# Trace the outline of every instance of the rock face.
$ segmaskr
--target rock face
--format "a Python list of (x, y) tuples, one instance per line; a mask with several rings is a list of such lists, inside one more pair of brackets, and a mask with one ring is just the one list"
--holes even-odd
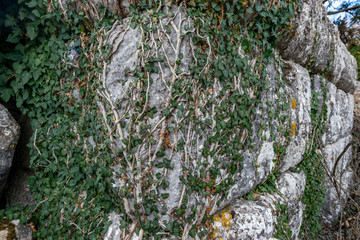
[(255, 201), (249, 201), (242, 199), (237, 200), (229, 207), (214, 216), (214, 238), (222, 239), (268, 239), (274, 236), (276, 232), (274, 227), (277, 223), (277, 217), (280, 216), (280, 205), (284, 205), (288, 208), (289, 216), (289, 228), (292, 232), (291, 236), (287, 237), (294, 239), (298, 236), (302, 222), (303, 211), (305, 207), (300, 200), (305, 188), (305, 174), (289, 173), (283, 173), (276, 182), (276, 184), (279, 189), (279, 193), (272, 194), (268, 193), (255, 195)]
[(14, 119), (6, 108), (0, 104), (0, 196), (3, 191), (11, 168), (16, 145), (20, 136), (20, 127)]
[(331, 83), (335, 84), (337, 88), (344, 90), (346, 92), (353, 93), (356, 87), (357, 73), (357, 64), (355, 59), (347, 50), (345, 45), (341, 41), (335, 25), (331, 23), (327, 17), (327, 13), (321, 1), (315, 0), (302, 0), (299, 4), (299, 8), (294, 19), (291, 24), (291, 28), (284, 37), (277, 42), (277, 46), (283, 58), (291, 60), (305, 67), (311, 69), (312, 73), (324, 74)]
[(32, 240), (32, 232), (33, 232), (29, 225), (22, 225), (19, 220), (13, 220), (12, 222), (15, 226), (15, 232), (18, 238), (18, 240)]
[[(166, 196), (163, 201), (151, 203), (159, 209), (166, 206), (157, 223), (164, 229), (169, 228), (165, 225), (185, 201), (186, 209), (199, 208), (200, 215), (192, 218), (192, 224), (198, 225), (206, 214), (213, 217), (215, 223), (211, 226), (214, 231), (214, 239), (270, 239), (276, 235), (282, 208), (287, 208), (288, 224), (284, 227), (289, 229), (290, 239), (297, 239), (301, 228), (305, 206), (301, 201), (306, 183), (305, 174), (291, 172), (303, 159), (304, 154), (314, 141), (319, 142), (327, 176), (325, 180), (326, 193), (322, 213), (323, 222), (327, 224), (336, 221), (351, 188), (352, 174), (349, 164), (351, 157), (351, 148), (345, 149), (351, 140), (350, 132), (353, 126), (353, 94), (357, 77), (356, 62), (339, 38), (337, 30), (327, 18), (325, 9), (319, 0), (302, 0), (290, 29), (277, 43), (281, 61), (281, 66), (275, 62), (268, 64), (266, 70), (267, 90), (261, 94), (264, 105), (254, 110), (254, 120), (251, 124), (253, 149), (232, 149), (234, 154), (241, 153), (242, 159), (231, 180), (227, 195), (223, 197), (208, 186), (219, 186), (229, 175), (225, 167), (231, 157), (217, 155), (222, 145), (210, 141), (210, 148), (222, 163), (212, 171), (219, 171), (219, 177), (204, 188), (213, 193), (205, 197), (191, 190), (184, 201), (184, 194), (189, 191), (184, 180), (193, 172), (200, 172), (198, 165), (205, 165), (207, 172), (215, 161), (212, 155), (205, 157), (201, 154), (216, 127), (214, 119), (215, 106), (208, 111), (202, 111), (206, 106), (205, 96), (216, 102), (222, 89), (217, 81), (205, 93), (196, 88), (193, 79), (186, 79), (193, 56), (192, 42), (186, 33), (192, 23), (180, 9), (170, 9), (176, 16), (162, 19), (152, 43), (152, 49), (144, 50), (144, 32), (139, 28), (130, 28), (128, 20), (121, 23), (117, 22), (107, 34), (108, 43), (113, 46), (114, 51), (102, 77), (105, 89), (98, 94), (108, 101), (114, 116), (117, 134), (113, 141), (119, 150), (126, 149), (130, 133), (141, 139), (140, 131), (151, 135), (152, 141), (138, 146), (132, 154), (132, 163), (124, 156), (123, 161), (128, 161), (127, 168), (120, 165), (114, 167), (116, 174), (125, 173), (138, 184), (134, 190), (136, 199), (124, 193), (127, 185), (126, 178), (115, 178), (114, 187), (118, 187), (127, 213), (135, 212), (135, 205), (142, 203), (142, 182), (138, 172), (132, 173), (133, 166), (160, 179), (161, 183), (166, 182), (169, 187), (152, 185), (153, 195)], [(193, 109), (182, 106), (182, 110), (171, 107), (187, 101), (178, 96), (176, 102), (169, 102), (176, 87), (176, 80), (181, 78), (194, 93), (199, 92)], [(139, 57), (143, 53), (158, 59), (165, 56), (157, 65), (159, 71), (149, 74), (145, 83), (136, 81), (137, 67), (144, 61)], [(327, 121), (322, 139), (314, 139), (313, 133), (318, 126), (312, 124), (313, 101), (327, 107)], [(255, 200), (246, 200), (241, 198), (264, 182), (278, 169), (281, 174), (275, 182), (278, 190), (275, 194), (266, 193), (253, 195)], [(114, 212), (110, 217), (111, 224), (104, 239), (124, 239), (127, 233), (120, 228), (123, 218)], [(272, 110), (280, 115), (284, 112), (276, 102), (287, 104), (291, 131), (285, 136), (282, 131), (283, 122), (278, 118), (271, 120)], [(197, 132), (191, 121), (187, 121), (186, 116), (190, 111), (194, 111), (198, 120), (210, 119), (208, 126)], [(129, 106), (129, 102), (135, 104), (141, 98), (145, 99), (145, 106), (136, 120), (129, 117), (136, 111)], [(140, 119), (145, 111), (152, 114), (145, 124), (139, 124), (129, 131), (129, 126)], [(279, 161), (277, 143), (285, 146), (286, 154)], [(191, 225), (186, 224), (183, 239), (194, 239), (188, 235)], [(248, 131), (244, 130), (238, 137), (240, 141), (246, 141)], [(139, 239), (142, 232), (132, 233), (132, 239)], [(263, 131), (259, 130), (264, 121), (269, 123)], [(176, 126), (183, 121), (187, 122), (182, 128)], [(191, 213), (188, 209), (183, 216), (188, 218)], [(236, 106), (226, 106), (235, 112)], [(172, 31), (164, 30), (166, 23)], [(164, 170), (162, 166), (167, 164), (171, 167)], [(280, 79), (276, 77), (276, 72), (281, 72)], [(195, 178), (199, 186), (204, 183)], [(326, 90), (326, 102), (322, 92)], [(232, 119), (224, 119), (224, 125)], [(230, 96), (223, 96), (220, 102), (224, 100)], [(151, 221), (155, 218), (151, 216), (146, 220)], [(162, 41), (161, 46), (154, 39)], [(271, 111), (262, 111), (264, 107)], [(240, 48), (238, 54), (243, 54)], [(284, 95), (285, 101), (279, 95)], [(129, 228), (136, 228), (136, 224)]]

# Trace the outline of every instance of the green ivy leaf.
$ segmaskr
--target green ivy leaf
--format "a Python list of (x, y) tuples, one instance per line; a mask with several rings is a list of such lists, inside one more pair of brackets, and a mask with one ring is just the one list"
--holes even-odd
[(10, 97), (14, 95), (14, 92), (12, 88), (2, 87), (0, 87), (1, 97), (2, 100), (6, 102), (8, 102), (10, 98)]
[(30, 79), (31, 77), (31, 75), (28, 71), (24, 71), (21, 76), (22, 78), (22, 82), (24, 86)]
[(30, 39), (30, 40), (34, 40), (38, 34), (38, 32), (33, 25), (28, 25), (27, 27), (26, 25), (26, 30), (28, 35)]

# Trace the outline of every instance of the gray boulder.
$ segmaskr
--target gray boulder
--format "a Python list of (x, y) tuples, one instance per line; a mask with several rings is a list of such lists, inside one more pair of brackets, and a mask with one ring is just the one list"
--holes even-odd
[(18, 240), (31, 240), (33, 239), (32, 236), (33, 231), (29, 225), (24, 225), (20, 223), (20, 220), (12, 220), (14, 221), (10, 221), (15, 225), (15, 230)]
[(350, 135), (353, 127), (354, 105), (354, 96), (341, 90), (336, 88), (334, 84), (328, 82), (327, 87), (327, 103), (326, 101), (327, 109), (327, 117), (328, 121), (326, 126), (326, 130), (323, 136), (322, 140), (324, 145), (334, 143), (340, 139), (346, 137)]
[(307, 68), (311, 69), (311, 73), (321, 74), (325, 74), (328, 80), (347, 93), (353, 93), (356, 87), (357, 73), (357, 64), (355, 59), (347, 50), (346, 46), (342, 43), (335, 25), (331, 23), (327, 16), (327, 12), (321, 1), (317, 0), (301, 0), (295, 16), (290, 25), (290, 29), (285, 33), (284, 37), (277, 41), (277, 46), (282, 57), (293, 61)]
[[(221, 181), (229, 176), (226, 165), (229, 161), (228, 157), (219, 155), (204, 157), (202, 153), (206, 141), (215, 131), (214, 109), (200, 110), (206, 106), (206, 97), (216, 102), (222, 89), (216, 80), (209, 90), (211, 95), (204, 97), (193, 80), (186, 78), (193, 58), (192, 43), (186, 29), (191, 29), (192, 21), (184, 12), (176, 8), (169, 10), (170, 14), (159, 23), (152, 38), (144, 38), (144, 33), (140, 27), (133, 29), (129, 27), (128, 19), (121, 23), (117, 21), (106, 36), (107, 43), (113, 46), (110, 62), (106, 65), (102, 78), (104, 89), (98, 92), (105, 103), (98, 103), (106, 119), (110, 114), (116, 133), (111, 139), (115, 148), (124, 151), (130, 134), (141, 139), (140, 130), (145, 131), (153, 140), (140, 145), (131, 155), (132, 159), (121, 159), (129, 166), (115, 166), (114, 186), (118, 187), (127, 213), (133, 212), (137, 203), (141, 203), (142, 199), (140, 172), (148, 172), (169, 183), (167, 188), (155, 185), (151, 188), (156, 195), (168, 194), (167, 198), (153, 204), (159, 209), (166, 206), (166, 210), (157, 223), (167, 232), (164, 222), (172, 220), (172, 213), (180, 208), (186, 194), (187, 199), (185, 217), (191, 215), (188, 209), (195, 208), (199, 214), (194, 217), (190, 225), (198, 225), (205, 213), (214, 217), (217, 237), (228, 239), (270, 239), (276, 232), (277, 215), (276, 208), (277, 202), (288, 206), (289, 226), (292, 232), (291, 239), (297, 239), (302, 222), (302, 216), (305, 206), (300, 201), (306, 182), (304, 174), (297, 174), (288, 172), (303, 160), (303, 155), (313, 140), (312, 133), (317, 126), (313, 126), (311, 121), (312, 101), (317, 100), (320, 108), (325, 102), (328, 109), (328, 120), (322, 142), (322, 154), (329, 173), (331, 173), (337, 158), (350, 139), (353, 117), (353, 99), (352, 94), (356, 79), (356, 62), (340, 41), (337, 31), (326, 17), (326, 12), (320, 1), (303, 0), (297, 12), (295, 20), (285, 36), (277, 42), (282, 66), (273, 62), (267, 66), (267, 90), (261, 93), (262, 105), (254, 110), (254, 120), (251, 124), (253, 135), (249, 136), (246, 130), (239, 138), (241, 142), (251, 137), (253, 148), (235, 149), (243, 158), (241, 164), (232, 177), (232, 183), (226, 196), (216, 193), (205, 197), (193, 191), (187, 194), (189, 189), (181, 180), (191, 173), (200, 173), (199, 165), (208, 164), (205, 173), (213, 166), (215, 157), (222, 163), (217, 168), (221, 174), (213, 183), (216, 187)], [(325, 222), (336, 220), (350, 187), (352, 174), (348, 166), (351, 156), (347, 152), (338, 163), (333, 178), (327, 176), (325, 183), (327, 191), (323, 210)], [(177, 95), (176, 104), (171, 102), (174, 84), (179, 79), (188, 84), (182, 91), (189, 89), (195, 93), (200, 92), (194, 99), (199, 99), (194, 106), (194, 114), (198, 120), (212, 119), (212, 124), (196, 132), (193, 123), (188, 118), (190, 110), (183, 103), (189, 100)], [(273, 172), (278, 170), (283, 173), (277, 181), (279, 193), (256, 195), (256, 201), (248, 201), (241, 198), (266, 180)], [(156, 62), (159, 71), (150, 73), (145, 83), (136, 80), (137, 66), (145, 67), (143, 55), (163, 60)], [(110, 217), (111, 224), (106, 235), (106, 239), (123, 239), (127, 234), (119, 229), (123, 218), (114, 212)], [(279, 110), (276, 101), (287, 101), (290, 121), (283, 124), (278, 118), (271, 119), (271, 110), (280, 115), (286, 110)], [(134, 196), (128, 197), (124, 193), (130, 184), (115, 175), (124, 173), (138, 185), (134, 187)], [(279, 163), (273, 146), (279, 142), (287, 146), (285, 156)], [(151, 117), (145, 120), (141, 119), (141, 114), (136, 120), (129, 117), (135, 112), (148, 111), (155, 108)], [(144, 98), (144, 89), (146, 98), (143, 110), (135, 109), (136, 101)], [(292, 128), (289, 136), (284, 137), (281, 128), (288, 124)], [(157, 166), (166, 159), (170, 159), (171, 168), (165, 169)], [(327, 87), (327, 101), (324, 102), (322, 83)], [(285, 84), (280, 86), (276, 74), (282, 72), (282, 79)], [(214, 142), (209, 145), (212, 150), (220, 148), (221, 144)], [(192, 239), (187, 235), (189, 225), (185, 225), (183, 239)], [(129, 131), (129, 127), (133, 121), (140, 123)], [(263, 129), (259, 128), (263, 122), (271, 122)], [(336, 185), (339, 180), (341, 191), (336, 193)], [(131, 239), (142, 238), (134, 232)], [(181, 111), (172, 104), (184, 106)], [(312, 99), (312, 91), (317, 93), (316, 99)], [(182, 122), (187, 122), (182, 128), (177, 126)], [(137, 226), (127, 226), (130, 231)], [(232, 112), (234, 106), (227, 106)], [(175, 148), (182, 142), (182, 148)], [(237, 53), (244, 55), (240, 48)], [(138, 171), (133, 173), (134, 165)], [(249, 60), (250, 67), (254, 63)], [(161, 148), (162, 154), (157, 156)], [(167, 110), (167, 116), (162, 115)], [(152, 46), (148, 50), (145, 46)], [(224, 119), (225, 123), (231, 119)]]
[(279, 207), (279, 203), (287, 206), (288, 210), (287, 212), (289, 220), (287, 227), (291, 230), (292, 234), (288, 237), (292, 239), (297, 239), (302, 222), (302, 216), (305, 205), (301, 203), (301, 198), (305, 188), (305, 174), (290, 173), (286, 172), (280, 176), (276, 183), (280, 193), (269, 194), (269, 193), (253, 195), (257, 199), (253, 201), (244, 200), (244, 199), (237, 200), (227, 208), (214, 216), (214, 237), (217, 239), (252, 239), (265, 240), (272, 238), (276, 232), (275, 227), (278, 222), (278, 216), (280, 216)]
[(332, 144), (327, 144), (323, 150), (324, 161), (327, 174), (325, 181), (326, 194), (324, 200), (324, 204), (322, 210), (322, 219), (325, 224), (330, 224), (334, 223), (337, 219), (342, 209), (344, 209), (347, 198), (349, 197), (352, 186), (353, 180), (353, 172), (349, 165), (352, 158), (352, 152), (351, 148), (346, 148), (352, 139), (351, 135), (346, 136), (348, 137), (343, 138)]
[(0, 104), (0, 195), (2, 195), (10, 170), (11, 166), (12, 166), (13, 158), (16, 146), (20, 136), (20, 127), (13, 117), (12, 117), (10, 113), (4, 106)]
[(311, 93), (311, 81), (310, 76), (307, 70), (298, 64), (290, 61), (285, 63), (283, 69), (284, 78), (286, 83), (286, 91), (289, 96), (291, 105), (290, 114), (290, 119), (292, 127), (290, 135), (290, 142), (286, 149), (286, 154), (280, 166), (280, 171), (284, 172), (300, 163), (302, 160), (303, 155), (306, 149), (306, 143), (309, 139), (312, 130), (310, 113), (311, 109), (311, 102), (312, 98)]

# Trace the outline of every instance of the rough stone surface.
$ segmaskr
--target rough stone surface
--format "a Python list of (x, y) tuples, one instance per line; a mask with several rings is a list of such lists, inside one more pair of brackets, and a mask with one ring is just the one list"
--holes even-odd
[(0, 104), (0, 196), (4, 189), (12, 163), (16, 145), (20, 136), (20, 127), (14, 119), (6, 108)]
[(323, 211), (322, 218), (325, 224), (330, 224), (337, 220), (340, 212), (343, 208), (346, 200), (349, 195), (352, 185), (353, 171), (348, 167), (352, 157), (351, 147), (349, 148), (339, 160), (334, 171), (335, 164), (337, 160), (340, 155), (344, 150), (346, 146), (352, 139), (351, 135), (343, 138), (332, 144), (326, 145), (323, 151), (325, 162), (326, 170), (328, 173), (325, 181), (326, 193), (324, 201)]
[(358, 86), (354, 94), (354, 130), (359, 133), (360, 133), (360, 82), (358, 82)]
[(287, 85), (287, 91), (291, 99), (291, 110), (290, 110), (292, 126), (294, 126), (291, 138), (289, 145), (286, 149), (286, 155), (282, 161), (280, 168), (281, 173), (295, 166), (302, 161), (302, 156), (306, 149), (306, 143), (308, 140), (311, 133), (311, 119), (310, 115), (311, 107), (311, 82), (309, 74), (307, 70), (299, 65), (292, 62), (285, 62), (283, 70), (284, 78)]
[[(106, 86), (113, 100), (116, 101), (123, 101), (123, 110), (126, 108), (126, 101), (123, 100), (128, 98), (127, 93), (129, 88), (132, 88), (134, 77), (132, 75), (138, 62), (137, 56), (138, 52), (137, 45), (141, 39), (141, 35), (139, 29), (130, 29), (126, 22), (124, 25), (118, 25), (109, 36), (109, 41), (114, 43), (117, 49), (114, 53), (108, 69), (106, 81)], [(175, 152), (172, 158), (174, 169), (167, 174), (167, 178), (170, 183), (170, 188), (165, 190), (160, 189), (159, 194), (169, 193), (169, 197), (165, 203), (170, 212), (176, 207), (180, 199), (183, 186), (179, 179), (182, 174), (181, 158), (180, 153)], [(165, 105), (166, 100), (168, 93), (168, 88), (164, 80), (171, 79), (172, 73), (165, 63), (160, 63), (163, 70), (162, 75), (153, 73), (149, 76), (154, 80), (149, 89), (149, 100), (148, 104), (150, 108), (155, 107), (157, 108)], [(176, 61), (175, 52), (170, 44), (176, 44), (177, 36), (174, 30), (170, 35), (170, 41), (164, 41), (163, 48), (159, 50), (161, 55), (165, 49), (166, 54), (167, 53), (169, 61), (173, 63)], [(180, 53), (183, 54), (184, 63), (179, 68), (185, 72), (188, 70), (188, 65), (191, 61), (190, 54), (190, 47), (188, 39), (184, 38), (180, 47)], [(162, 117), (161, 112), (154, 114), (154, 118), (150, 119), (150, 125), (155, 126)], [(156, 139), (159, 139), (160, 129), (155, 132)], [(180, 13), (174, 22), (178, 26)], [(168, 148), (165, 152), (168, 158), (171, 151)], [(159, 169), (153, 168), (154, 174), (159, 173)], [(121, 148), (123, 143), (119, 141), (117, 146)], [(116, 32), (122, 32), (118, 38)], [(176, 141), (180, 140), (180, 136), (176, 136)], [(162, 23), (165, 25), (167, 20), (165, 18)], [(125, 130), (124, 137), (129, 136)], [(184, 27), (182, 27), (181, 32), (185, 32)], [(128, 120), (124, 120), (128, 124), (131, 122)], [(130, 115), (132, 110), (129, 110)]]
[(111, 225), (110, 225), (108, 230), (104, 238), (104, 240), (117, 240), (122, 238), (120, 238), (121, 236), (120, 223), (121, 219), (119, 215), (113, 212), (114, 213), (111, 213), (109, 217), (109, 221), (111, 222)]
[[(216, 237), (226, 239), (270, 239), (274, 236), (277, 219), (276, 203), (286, 204), (289, 212), (289, 226), (292, 231), (291, 239), (297, 239), (302, 222), (302, 217), (305, 206), (301, 201), (306, 181), (304, 174), (292, 173), (288, 171), (301, 162), (304, 153), (309, 144), (314, 128), (311, 123), (312, 100), (312, 91), (316, 92), (320, 107), (323, 102), (323, 83), (328, 92), (326, 104), (328, 111), (326, 129), (322, 142), (323, 155), (329, 173), (334, 167), (335, 161), (350, 139), (353, 117), (353, 89), (357, 77), (356, 62), (340, 41), (337, 31), (327, 18), (325, 9), (321, 6), (321, 1), (302, 0), (291, 29), (285, 37), (277, 42), (277, 47), (280, 51), (283, 67), (278, 66), (274, 63), (268, 65), (266, 80), (269, 84), (267, 91), (262, 93), (262, 100), (272, 102), (279, 99), (278, 94), (284, 94), (288, 99), (290, 106), (290, 122), (294, 131), (280, 142), (290, 141), (279, 167), (275, 164), (274, 140), (270, 138), (270, 128), (278, 129), (280, 123), (276, 119), (260, 136), (256, 136), (261, 121), (269, 119), (268, 113), (255, 109), (255, 119), (252, 126), (254, 150), (239, 150), (243, 157), (241, 169), (232, 176), (234, 181), (224, 201), (218, 206), (214, 205), (209, 214), (214, 216), (216, 233)], [(141, 50), (141, 33), (139, 29), (130, 29), (126, 20), (121, 24), (117, 22), (107, 36), (108, 43), (115, 47), (104, 78), (104, 84), (112, 100), (119, 102), (119, 117), (123, 114), (123, 109), (127, 109), (127, 102), (136, 100), (136, 95), (128, 96), (129, 90), (138, 87), (133, 76), (140, 61), (138, 57)], [(176, 61), (176, 53), (173, 48), (177, 45), (176, 32), (172, 31), (166, 36), (154, 36), (162, 40), (163, 45), (157, 49), (159, 54), (168, 56), (165, 62), (159, 62), (160, 72), (148, 74), (153, 81), (149, 88), (148, 108), (156, 107), (158, 111), (149, 121), (150, 126), (166, 124), (171, 127), (179, 120), (175, 116), (176, 112), (163, 123), (161, 111), (165, 109), (172, 73), (169, 66)], [(205, 161), (201, 153), (204, 147), (204, 139), (198, 136), (197, 143), (188, 145), (186, 152), (165, 150), (165, 158), (170, 158), (173, 168), (164, 172), (156, 167), (151, 168), (153, 175), (160, 173), (169, 183), (169, 188), (165, 189), (160, 188), (156, 189), (156, 194), (168, 193), (169, 197), (160, 204), (154, 203), (159, 207), (166, 206), (168, 211), (158, 222), (171, 220), (171, 212), (177, 208), (185, 187), (179, 179), (184, 175), (183, 164), (193, 159), (200, 163)], [(341, 209), (339, 197), (333, 182), (341, 180), (340, 198), (345, 200), (347, 192), (351, 185), (352, 171), (347, 167), (352, 155), (348, 151), (340, 160), (333, 180), (328, 176), (325, 183), (327, 191), (323, 211), (323, 219), (326, 224), (336, 219)], [(256, 201), (248, 201), (240, 198), (266, 179), (278, 167), (281, 174), (277, 182), (280, 194), (265, 194), (256, 196)], [(192, 60), (190, 40), (185, 37), (179, 46), (179, 52), (184, 55), (179, 68), (186, 73)], [(113, 212), (108, 220), (112, 223), (104, 239), (122, 239), (125, 235), (119, 229), (121, 217)], [(197, 134), (191, 131), (191, 126), (185, 126), (186, 133), (176, 134), (169, 132), (168, 136), (174, 146), (186, 135)], [(207, 208), (208, 200), (192, 192), (187, 207), (196, 206), (203, 202)], [(277, 72), (282, 72), (285, 87), (278, 87), (275, 78)], [(212, 87), (215, 98), (222, 88), (216, 81)], [(162, 134), (160, 128), (152, 133), (155, 141), (159, 141)], [(203, 120), (211, 115), (195, 110), (198, 118)], [(124, 143), (119, 138), (116, 142), (119, 149), (124, 148)], [(174, 18), (174, 24), (178, 26), (181, 13)], [(275, 130), (275, 141), (280, 140), (281, 133)], [(277, 110), (275, 105), (264, 104), (265, 108)], [(134, 199), (129, 199), (129, 208), (134, 209)], [(113, 185), (119, 188), (123, 187), (120, 179)], [(228, 177), (220, 166), (221, 178)], [(211, 134), (210, 129), (205, 129), (201, 135)], [(122, 119), (126, 126), (130, 123), (130, 119)], [(212, 202), (218, 202), (217, 197), (210, 196)], [(185, 32), (183, 26), (179, 28), (180, 35)], [(128, 137), (128, 132), (123, 128), (124, 138)], [(226, 162), (227, 158), (219, 157), (220, 162)], [(157, 146), (153, 146), (149, 151), (154, 152)], [(131, 108), (126, 112), (131, 115), (133, 110)], [(115, 166), (115, 172), (119, 172), (119, 166)], [(131, 239), (139, 239), (135, 233)], [(147, 54), (156, 54), (152, 49)], [(159, 159), (152, 157), (155, 163)], [(140, 147), (140, 152), (147, 150)], [(260, 140), (264, 135), (266, 140)], [(220, 182), (216, 179), (215, 185)]]
[(8, 233), (9, 233), (7, 229), (3, 230), (1, 230), (0, 233), (0, 239), (7, 239)]
[(223, 211), (214, 216), (214, 234), (217, 239), (269, 239), (273, 237), (275, 233), (275, 228), (277, 221), (277, 204), (287, 204), (289, 215), (289, 227), (292, 231), (291, 239), (297, 239), (301, 227), (303, 210), (305, 206), (300, 201), (305, 188), (305, 174), (289, 173), (283, 173), (277, 182), (278, 187), (281, 194), (280, 195), (276, 193), (272, 195), (268, 193), (255, 196), (256, 200), (254, 201), (250, 201), (242, 199), (236, 201)]
[(14, 220), (11, 222), (15, 225), (15, 229), (18, 239), (19, 240), (32, 240), (32, 229), (27, 225), (20, 224), (20, 220)]
[(320, 0), (304, 0), (299, 3), (299, 7), (294, 19), (291, 24), (291, 29), (287, 31), (282, 39), (278, 40), (277, 46), (283, 58), (292, 60), (304, 67), (311, 68), (314, 73), (324, 74), (325, 73), (329, 81), (336, 85), (339, 88), (347, 92), (353, 93), (356, 85), (357, 73), (356, 60), (347, 50), (345, 45), (341, 41), (335, 25), (331, 23), (327, 16), (325, 8)]
[(353, 122), (354, 96), (351, 94), (347, 94), (343, 91), (336, 88), (334, 84), (328, 82), (327, 89), (327, 100), (326, 104), (327, 106), (327, 117), (328, 121), (326, 126), (326, 130), (323, 136), (322, 140), (324, 145), (327, 144), (333, 143), (351, 134), (351, 131), (353, 127)]

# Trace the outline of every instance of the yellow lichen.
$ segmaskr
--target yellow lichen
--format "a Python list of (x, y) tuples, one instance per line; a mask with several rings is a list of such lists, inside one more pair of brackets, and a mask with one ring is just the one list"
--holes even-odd
[(231, 224), (232, 224), (231, 219), (232, 219), (232, 215), (227, 211), (225, 212), (223, 212), (218, 214), (214, 216), (214, 221), (217, 222), (221, 223), (222, 227), (226, 229), (227, 230), (229, 229)]
[(215, 239), (220, 240), (223, 238), (217, 238), (219, 233), (220, 228), (221, 229), (225, 229), (223, 230), (228, 231), (232, 223), (231, 220), (233, 216), (232, 215), (229, 211), (231, 209), (226, 209), (226, 210), (213, 216), (213, 218), (215, 225), (213, 233), (210, 235), (210, 239)]
[(296, 124), (297, 123), (293, 123), (292, 128), (292, 135), (295, 136)]
[(296, 107), (296, 100), (294, 99), (292, 99), (291, 98), (292, 102), (291, 108), (294, 110)]

